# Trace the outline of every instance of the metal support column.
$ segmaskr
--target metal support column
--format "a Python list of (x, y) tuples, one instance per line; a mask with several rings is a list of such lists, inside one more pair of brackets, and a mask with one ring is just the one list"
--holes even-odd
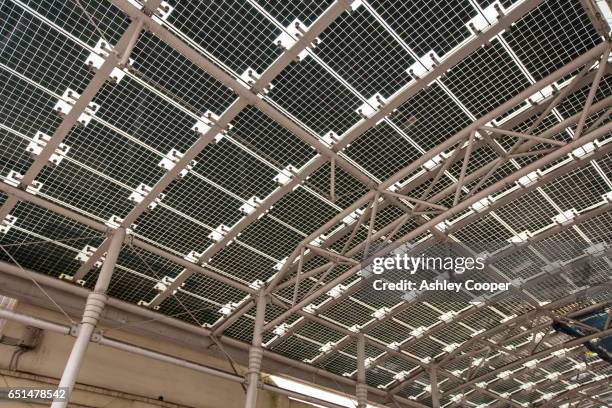
[(431, 392), (432, 404), (432, 408), (440, 408), (440, 401), (438, 385), (437, 374), (437, 367), (432, 364), (430, 370), (430, 382)]
[(363, 333), (359, 333), (357, 340), (357, 382), (356, 386), (357, 408), (366, 408), (367, 404), (367, 396), (366, 377), (365, 360), (366, 356), (365, 351), (365, 336)]
[(257, 402), (257, 392), (259, 380), (259, 376), (263, 354), (262, 343), (262, 338), (263, 328), (265, 320), (266, 296), (263, 290), (261, 290), (257, 298), (255, 323), (253, 335), (252, 344), (249, 350), (249, 362), (247, 376), (247, 381), (248, 385), (246, 395), (245, 408), (256, 408)]
[(78, 334), (63, 372), (59, 385), (60, 388), (67, 388), (66, 399), (62, 401), (54, 401), (51, 406), (53, 408), (63, 408), (67, 406), (72, 391), (86, 351), (90, 340), (98, 321), (105, 306), (108, 298), (106, 294), (116, 263), (122, 245), (124, 241), (126, 232), (124, 228), (119, 228), (114, 233), (110, 243), (108, 252), (100, 272), (93, 292), (89, 294), (86, 301), (84, 313), (78, 330)]

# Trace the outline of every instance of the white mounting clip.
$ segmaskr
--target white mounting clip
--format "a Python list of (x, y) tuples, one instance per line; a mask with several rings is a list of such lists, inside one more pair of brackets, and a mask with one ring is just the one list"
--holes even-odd
[(231, 302), (224, 304), (218, 311), (218, 313), (227, 316), (233, 312), (240, 304), (241, 303), (232, 302)]
[[(154, 285), (154, 289), (161, 293), (165, 291), (172, 285), (176, 278), (172, 278), (168, 276), (164, 276), (161, 280)], [(178, 289), (174, 289), (176, 290), (173, 290), (172, 295), (177, 294), (175, 293), (179, 290)], [(182, 287), (184, 284), (179, 285)]]
[(417, 80), (422, 77), (439, 64), (440, 58), (436, 52), (431, 50), (410, 66), (406, 71), (413, 79)]
[(389, 308), (384, 306), (379, 309), (374, 311), (371, 316), (377, 320), (381, 320), (392, 310), (389, 310)]
[(568, 156), (570, 159), (581, 160), (587, 158), (593, 154), (600, 146), (599, 140), (595, 140), (595, 141), (587, 143), (578, 148), (573, 150)]
[[(175, 166), (183, 156), (184, 154), (175, 149), (171, 149), (166, 155), (159, 163), (158, 165), (162, 168), (167, 172), (173, 169)], [(194, 159), (187, 166), (180, 171), (180, 177), (184, 178), (188, 173), (197, 163)]]
[(7, 234), (11, 228), (12, 227), (14, 226), (18, 218), (9, 214), (5, 217), (5, 218), (0, 224), (0, 234)]
[[(245, 87), (249, 89), (254, 86), (256, 82), (261, 76), (256, 70), (251, 68), (247, 68), (247, 70), (243, 72), (240, 76), (241, 82)], [(268, 84), (268, 86), (263, 89), (264, 94), (269, 92), (273, 88), (273, 84)]]
[[(13, 170), (11, 170), (8, 175), (4, 180), (5, 183), (18, 188), (20, 187), (23, 177), (23, 175)], [(43, 185), (41, 182), (34, 180), (30, 185), (26, 187), (26, 191), (36, 196), (40, 191)]]
[(429, 160), (425, 162), (422, 166), (426, 171), (431, 171), (437, 168), (442, 162), (444, 158), (441, 154), (435, 156)]
[(443, 348), (443, 351), (447, 352), (445, 353), (450, 353), (457, 349), (459, 346), (459, 344), (457, 343), (451, 343), (449, 344)]
[(355, 112), (359, 114), (362, 118), (366, 119), (385, 106), (387, 102), (387, 99), (383, 97), (380, 93), (377, 93), (372, 96), (358, 108)]
[(274, 177), (274, 181), (280, 186), (283, 186), (289, 183), (294, 176), (298, 171), (298, 169), (291, 165), (288, 165), (288, 166), (283, 169), (282, 169), (280, 173)]
[(445, 323), (449, 323), (450, 322), (457, 316), (457, 312), (456, 312), (452, 310), (446, 312), (439, 316), (439, 320), (440, 320)]
[(487, 210), (494, 200), (492, 196), (487, 196), (471, 205), (471, 207), (470, 207), (474, 212), (479, 213), (485, 212)]
[[(136, 191), (132, 192), (129, 197), (129, 200), (135, 204), (141, 203), (147, 195), (151, 192), (152, 188), (151, 187), (141, 183), (137, 188)], [(165, 193), (160, 193), (158, 197), (157, 197), (147, 205), (148, 210), (153, 210), (161, 201), (165, 197)]]
[(315, 314), (319, 306), (314, 304), (310, 304), (302, 308), (303, 311), (311, 314)]
[(469, 30), (475, 34), (479, 34), (486, 29), (489, 25), (494, 25), (503, 14), (505, 10), (499, 1), (496, 1), (487, 7), (482, 10), (482, 13), (477, 13), (472, 19), (468, 21), (465, 25)]
[(261, 280), (257, 279), (252, 282), (248, 284), (249, 288), (256, 290), (256, 291), (260, 289), (264, 286), (264, 282)]
[(427, 328), (425, 327), (417, 327), (410, 332), (410, 335), (416, 338), (419, 338), (423, 336), (427, 330)]
[(330, 131), (323, 135), (321, 139), (324, 144), (328, 147), (331, 147), (339, 141), (339, 137), (337, 133), (333, 131)]
[(511, 243), (515, 245), (521, 245), (527, 243), (528, 241), (533, 235), (530, 231), (523, 231), (514, 236), (511, 237), (507, 240)]
[(273, 329), (273, 333), (277, 336), (281, 337), (285, 335), (289, 329), (290, 326), (286, 323), (283, 323), (278, 326), (277, 326)]
[(542, 174), (539, 170), (536, 170), (518, 179), (516, 183), (520, 186), (520, 187), (525, 188), (529, 186), (534, 183), (541, 178)]
[(239, 208), (240, 212), (246, 216), (252, 214), (261, 203), (261, 201), (258, 197), (254, 196), (249, 199)]
[(559, 214), (552, 218), (552, 221), (561, 226), (565, 226), (572, 223), (575, 218), (577, 217), (578, 213), (575, 208), (572, 208)]
[(351, 225), (359, 220), (364, 211), (365, 210), (359, 209), (357, 209), (342, 219), (342, 222), (347, 225)]
[[(275, 45), (282, 49), (290, 49), (298, 40), (309, 28), (303, 24), (300, 20), (296, 19), (287, 27), (281, 33), (274, 41)], [(297, 57), (299, 62), (309, 56), (308, 48), (315, 48), (320, 42), (320, 38), (315, 38), (315, 40), (306, 48), (299, 53)]]
[[(82, 264), (88, 261), (97, 249), (97, 248), (89, 245), (85, 245), (85, 247), (80, 250), (77, 254), (74, 259), (78, 260)], [(105, 253), (93, 264), (95, 268), (101, 267), (105, 259)]]
[[(202, 136), (208, 132), (213, 126), (217, 125), (219, 118), (219, 116), (208, 110), (196, 123), (191, 129)], [(234, 126), (228, 123), (227, 128), (218, 133), (214, 137), (213, 142), (216, 143), (220, 142), (223, 138), (226, 133)]]
[[(124, 219), (116, 215), (112, 215), (105, 223), (106, 226), (111, 229), (115, 230), (122, 226), (122, 222), (123, 224)], [(129, 227), (131, 228), (126, 228), (126, 235), (130, 235), (133, 234), (133, 230), (136, 229), (137, 225), (133, 224)]]
[(170, 6), (168, 2), (162, 0), (158, 8), (156, 9), (152, 18), (155, 21), (161, 25), (162, 21), (166, 21), (174, 9), (174, 7)]
[[(90, 54), (86, 60), (86, 63), (92, 71), (96, 71), (101, 68), (101, 67), (112, 51), (113, 47), (104, 40), (100, 39), (94, 48), (94, 51)], [(114, 83), (118, 83), (122, 80), (126, 73), (120, 68), (114, 67), (109, 76)], [(129, 67), (133, 64), (133, 60), (129, 58), (128, 63)]]
[(336, 343), (330, 342), (324, 344), (319, 348), (320, 350), (323, 354), (326, 354), (330, 352), (334, 349)]
[(215, 242), (219, 241), (225, 236), (227, 232), (229, 232), (230, 228), (223, 224), (221, 224), (211, 232), (208, 236), (208, 238)]
[(332, 298), (337, 299), (346, 291), (347, 287), (341, 284), (339, 284), (326, 293), (326, 294)]
[[(52, 137), (39, 131), (36, 134), (33, 139), (28, 145), (26, 149), (30, 155), (35, 156), (39, 156), (42, 152), (44, 148), (51, 139)], [(53, 154), (50, 156), (48, 161), (53, 165), (59, 165), (65, 156), (66, 157), (70, 147), (63, 143), (60, 143)]]
[(195, 264), (199, 264), (199, 260), (203, 254), (204, 253), (199, 253), (194, 250), (194, 251), (189, 252), (188, 254), (184, 256), (184, 259), (190, 262)]
[[(71, 110), (73, 106), (80, 97), (80, 95), (75, 91), (71, 89), (66, 89), (63, 94), (54, 107), (54, 110), (59, 114), (63, 116), (67, 115)], [(98, 111), (100, 106), (94, 102), (90, 102), (87, 107), (80, 115), (78, 119), (78, 123), (83, 126), (87, 126), (93, 117)]]

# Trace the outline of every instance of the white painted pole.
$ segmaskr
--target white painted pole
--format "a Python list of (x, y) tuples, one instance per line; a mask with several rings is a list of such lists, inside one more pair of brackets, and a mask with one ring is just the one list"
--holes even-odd
[(357, 408), (366, 408), (367, 404), (367, 396), (366, 377), (365, 360), (366, 356), (365, 351), (365, 336), (363, 333), (359, 333), (357, 340), (357, 382), (356, 386)]
[(94, 291), (89, 294), (87, 298), (83, 315), (76, 339), (65, 367), (58, 387), (67, 389), (66, 399), (53, 401), (51, 408), (65, 408), (67, 405), (86, 352), (89, 342), (99, 320), (101, 313), (105, 306), (108, 298), (106, 294), (126, 232), (124, 228), (119, 228), (113, 234), (105, 260), (103, 264), (95, 286)]
[(257, 297), (256, 316), (253, 336), (252, 345), (249, 351), (249, 365), (247, 375), (247, 384), (248, 382), (245, 404), (245, 408), (256, 408), (257, 402), (257, 391), (262, 358), (263, 354), (262, 343), (262, 330), (264, 325), (265, 319), (266, 295), (262, 289)]

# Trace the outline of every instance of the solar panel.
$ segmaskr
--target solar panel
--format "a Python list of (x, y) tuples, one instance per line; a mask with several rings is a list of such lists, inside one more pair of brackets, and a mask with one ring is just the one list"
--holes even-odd
[[(107, 292), (114, 297), (196, 325), (219, 329), (226, 337), (250, 344), (255, 325), (254, 293), (262, 289), (272, 299), (265, 313), (264, 347), (272, 352), (344, 377), (358, 378), (357, 334), (365, 334), (367, 384), (405, 402), (416, 401), (427, 406), (488, 406), (499, 401), (515, 406), (576, 397), (567, 384), (589, 385), (597, 375), (609, 375), (607, 366), (591, 355), (586, 377), (549, 380), (550, 372), (570, 373), (584, 354), (554, 356), (570, 338), (549, 328), (555, 319), (594, 305), (610, 306), (612, 167), (610, 117), (609, 33), (598, 30), (581, 1), (328, 1), (171, 1), (147, 17), (140, 1), (5, 0), (0, 6), (0, 170), (1, 260), (93, 289), (110, 239), (100, 231), (130, 228)], [(511, 291), (493, 294), (467, 287), (453, 294), (412, 290), (382, 292), (374, 289), (371, 262), (390, 253), (429, 257), (486, 256), (486, 269), (461, 277), (437, 267), (412, 277), (397, 268), (386, 271), (385, 280), (493, 281), (510, 285)], [(114, 54), (134, 15), (146, 22), (124, 61), (99, 83), (94, 76)], [(435, 362), (442, 401), (436, 403), (428, 373)], [(66, 130), (71, 110), (90, 95), (92, 100)], [(74, 220), (82, 215), (101, 227), (96, 230)], [(54, 154), (47, 165), (38, 167), (45, 153)], [(64, 214), (53, 213), (51, 203), (65, 208)]]

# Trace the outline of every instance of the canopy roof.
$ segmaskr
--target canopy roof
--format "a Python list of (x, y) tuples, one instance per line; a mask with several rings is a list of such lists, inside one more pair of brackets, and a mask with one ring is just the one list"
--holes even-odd
[[(110, 295), (248, 343), (253, 331), (255, 295), (262, 289), (273, 296), (266, 312), (265, 349), (341, 376), (356, 377), (356, 335), (366, 333), (367, 384), (385, 393), (378, 402), (432, 405), (429, 373), (435, 365), (442, 406), (546, 406), (584, 399), (583, 408), (612, 401), (609, 385), (612, 366), (581, 346), (586, 340), (611, 335), (609, 327), (577, 340), (551, 326), (609, 306), (611, 297), (612, 200), (611, 103), (608, 26), (597, 13), (598, 2), (572, 0), (482, 1), (327, 1), (223, 0), (210, 2), (149, 0), (145, 6), (135, 1), (4, 0), (0, 5), (0, 178), (1, 260), (93, 289), (113, 229), (130, 228), (110, 285)], [(476, 280), (510, 283), (509, 291), (373, 291), (372, 260), (390, 254), (484, 257), (487, 269), (455, 276), (431, 269), (412, 276), (389, 270), (384, 279)]]

